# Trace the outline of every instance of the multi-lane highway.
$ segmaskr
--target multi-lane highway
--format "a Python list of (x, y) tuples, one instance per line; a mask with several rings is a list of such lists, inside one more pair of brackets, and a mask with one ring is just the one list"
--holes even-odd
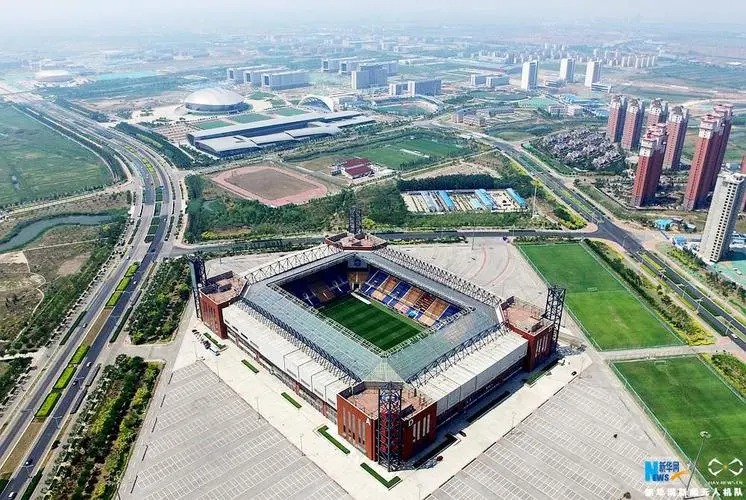
[[(50, 104), (37, 102), (27, 104), (60, 124), (112, 148), (127, 166), (142, 191), (137, 197), (139, 201), (134, 209), (133, 218), (140, 218), (140, 223), (135, 233), (131, 247), (126, 249), (128, 257), (120, 262), (98, 286), (87, 306), (87, 311), (80, 324), (66, 344), (49, 362), (46, 370), (32, 390), (21, 403), (23, 407), (0, 438), (0, 456), (7, 456), (29, 427), (39, 407), (79, 344), (102, 313), (108, 315), (99, 333), (93, 340), (85, 359), (76, 372), (74, 382), (64, 391), (51, 416), (47, 418), (33, 439), (33, 443), (21, 462), (31, 464), (18, 469), (2, 492), (4, 496), (21, 491), (30, 477), (34, 475), (38, 461), (44, 457), (58, 433), (61, 424), (86, 390), (84, 382), (95, 368), (98, 359), (109, 345), (109, 339), (116, 328), (133, 297), (137, 295), (144, 277), (156, 259), (163, 253), (169, 254), (173, 238), (168, 238), (169, 218), (177, 216), (182, 207), (181, 192), (168, 175), (168, 166), (162, 158), (137, 141), (114, 130), (104, 129), (97, 124), (72, 112)], [(110, 310), (103, 312), (106, 303), (130, 264), (136, 261), (140, 262), (138, 269), (116, 305)], [(144, 242), (152, 219), (161, 221), (151, 243)], [(161, 204), (155, 204), (155, 190), (157, 186), (163, 186)], [(153, 167), (150, 171), (145, 164), (146, 160)], [(154, 212), (160, 206), (159, 213)]]

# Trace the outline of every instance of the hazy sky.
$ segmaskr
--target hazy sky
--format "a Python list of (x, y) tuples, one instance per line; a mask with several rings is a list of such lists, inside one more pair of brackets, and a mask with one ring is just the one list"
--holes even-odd
[(242, 25), (254, 30), (278, 25), (299, 24), (333, 25), (346, 22), (393, 23), (409, 23), (419, 21), (430, 24), (437, 23), (474, 22), (498, 24), (517, 20), (540, 22), (594, 21), (602, 19), (664, 21), (671, 23), (701, 22), (746, 24), (746, 0), (720, 0), (714, 13), (712, 3), (699, 0), (429, 0), (128, 0), (0, 0), (0, 30), (31, 36), (71, 29), (75, 32), (100, 31), (101, 26), (114, 32), (140, 27), (149, 29), (160, 27), (173, 31), (180, 29), (191, 32), (200, 29), (217, 30), (222, 26)]

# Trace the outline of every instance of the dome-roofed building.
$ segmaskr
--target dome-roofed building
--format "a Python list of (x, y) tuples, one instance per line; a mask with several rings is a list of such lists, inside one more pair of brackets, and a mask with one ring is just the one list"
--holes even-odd
[(69, 71), (63, 70), (50, 69), (48, 70), (42, 70), (36, 73), (34, 78), (39, 82), (44, 83), (61, 83), (68, 82), (74, 79), (74, 75), (72, 75)]
[(248, 107), (241, 95), (230, 90), (219, 88), (208, 88), (196, 91), (185, 98), (184, 104), (187, 109), (192, 112), (207, 113), (213, 113), (217, 112), (224, 113), (229, 113), (241, 111)]

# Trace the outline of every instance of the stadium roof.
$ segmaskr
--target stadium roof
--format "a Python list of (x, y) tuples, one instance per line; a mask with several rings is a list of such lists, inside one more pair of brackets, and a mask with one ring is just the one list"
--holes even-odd
[(239, 94), (230, 90), (219, 88), (208, 88), (196, 91), (188, 95), (183, 102), (187, 105), (198, 106), (238, 106), (244, 102), (243, 97)]
[(286, 131), (293, 128), (301, 128), (313, 121), (317, 121), (326, 123), (350, 119), (361, 115), (361, 113), (356, 111), (343, 111), (331, 113), (307, 113), (293, 116), (276, 118), (243, 124), (220, 127), (205, 130), (190, 132), (189, 135), (193, 141), (201, 140), (230, 135), (252, 136), (253, 135), (264, 135), (265, 128), (267, 129), (287, 127)]
[(239, 135), (235, 135), (196, 140), (195, 144), (206, 148), (218, 154), (234, 151), (240, 151), (251, 150), (291, 141), (299, 141), (315, 137), (334, 135), (340, 133), (340, 129), (334, 126), (325, 126), (321, 127), (311, 127), (251, 137), (244, 137)]
[[(287, 331), (294, 331), (302, 334), (304, 342), (326, 359), (331, 358), (336, 365), (343, 367), (358, 380), (377, 381), (412, 381), (439, 358), (450, 355), (466, 343), (487, 333), (501, 330), (501, 322), (494, 307), (390, 260), (378, 252), (340, 251), (279, 273), (245, 287), (237, 307), (259, 312)], [(351, 258), (359, 258), (462, 308), (462, 313), (455, 315), (451, 321), (429, 329), (387, 351), (380, 350), (351, 331), (319, 313), (279, 287), (279, 285), (319, 271)]]

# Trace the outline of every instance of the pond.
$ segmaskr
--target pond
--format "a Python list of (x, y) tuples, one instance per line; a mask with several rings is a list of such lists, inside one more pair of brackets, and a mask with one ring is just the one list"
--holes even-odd
[(9, 240), (0, 244), (0, 253), (23, 246), (37, 238), (37, 237), (50, 228), (61, 225), (96, 225), (105, 223), (112, 220), (114, 216), (108, 215), (69, 215), (65, 216), (59, 216), (36, 221), (24, 227), (14, 236)]

